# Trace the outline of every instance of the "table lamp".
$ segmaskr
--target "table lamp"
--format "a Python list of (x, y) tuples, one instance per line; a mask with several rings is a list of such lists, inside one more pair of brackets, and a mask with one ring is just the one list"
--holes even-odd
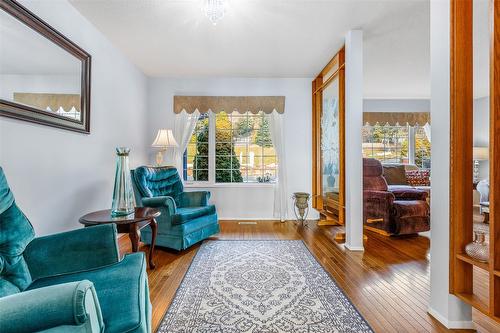
[(160, 129), (157, 134), (156, 138), (152, 144), (152, 147), (156, 148), (160, 148), (156, 156), (156, 160), (157, 166), (161, 166), (163, 162), (163, 154), (168, 148), (173, 147), (178, 147), (178, 144), (175, 139), (173, 135), (172, 130), (168, 129)]
[(473, 147), (473, 158), (474, 162), (473, 171), (473, 181), (478, 183), (479, 179), (479, 161), (486, 160), (490, 159), (489, 158), (489, 148), (487, 147)]

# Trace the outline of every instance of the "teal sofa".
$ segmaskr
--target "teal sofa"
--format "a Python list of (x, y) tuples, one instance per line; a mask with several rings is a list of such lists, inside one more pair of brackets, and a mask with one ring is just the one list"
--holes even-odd
[[(219, 232), (218, 218), (215, 205), (209, 205), (210, 191), (184, 192), (183, 184), (175, 167), (170, 166), (160, 167), (149, 167), (143, 166), (131, 171), (137, 206), (160, 208), (161, 214), (157, 219), (158, 224), (156, 241), (156, 245), (178, 250), (182, 250)], [(147, 244), (151, 244), (151, 230), (148, 226), (141, 230), (141, 240)]]
[(146, 261), (143, 253), (128, 254), (121, 261), (117, 244), (116, 226), (112, 224), (87, 228), (36, 238), (31, 224), (16, 204), (12, 193), (9, 188), (3, 171), (0, 167), (0, 333), (45, 332), (86, 332), (117, 332), (151, 332), (151, 308), (146, 270)]

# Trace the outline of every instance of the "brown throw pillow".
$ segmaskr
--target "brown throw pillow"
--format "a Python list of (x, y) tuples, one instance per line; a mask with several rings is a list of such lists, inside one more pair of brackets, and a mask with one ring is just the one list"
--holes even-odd
[(400, 164), (384, 164), (383, 166), (384, 170), (384, 174), (383, 175), (386, 180), (388, 185), (408, 185), (407, 181), (405, 169), (404, 165)]
[(423, 170), (416, 170), (406, 171), (406, 177), (409, 185), (412, 186), (430, 186), (430, 170), (425, 170), (421, 169)]

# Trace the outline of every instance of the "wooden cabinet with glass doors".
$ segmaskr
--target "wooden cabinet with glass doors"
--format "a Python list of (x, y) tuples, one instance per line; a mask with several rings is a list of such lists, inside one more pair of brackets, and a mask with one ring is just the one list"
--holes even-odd
[[(500, 1), (496, 0), (487, 1), (477, 0), (469, 1), (451, 0), (450, 45), (450, 61), (451, 65), (450, 82), (450, 129), (451, 135), (450, 170), (450, 292), (500, 324), (500, 218), (500, 201), (496, 198), (500, 196)], [(488, 217), (479, 222), (474, 220), (473, 195), (473, 175), (474, 147), (481, 135), (488, 134), (488, 127), (481, 129), (480, 133), (474, 132), (474, 122), (479, 118), (477, 98), (489, 98), (489, 105), (485, 113), (485, 122), (489, 122), (489, 137), (482, 144), (485, 148), (489, 145), (489, 172), (482, 176), (489, 182)], [(480, 257), (478, 252), (470, 249), (485, 250)]]
[(344, 48), (342, 48), (319, 74), (312, 83), (312, 87), (313, 159), (313, 207), (321, 213), (323, 219), (317, 224), (344, 224), (344, 147), (345, 95)]

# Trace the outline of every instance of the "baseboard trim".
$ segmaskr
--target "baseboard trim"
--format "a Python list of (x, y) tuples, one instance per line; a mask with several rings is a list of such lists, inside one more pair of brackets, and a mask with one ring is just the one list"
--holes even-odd
[(267, 218), (258, 217), (252, 218), (254, 217), (240, 217), (242, 218), (236, 217), (219, 217), (219, 220), (224, 221), (267, 221), (279, 221), (279, 218), (272, 218), (266, 217)]
[[(281, 220), (278, 218), (268, 218), (270, 217), (262, 218), (251, 218), (247, 217), (243, 218), (228, 217), (228, 218), (223, 217), (219, 217), (219, 220), (222, 221), (279, 221)], [(294, 219), (286, 219), (285, 221), (281, 221), (282, 222), (286, 222), (290, 221), (295, 222), (297, 221)], [(316, 219), (308, 219), (305, 221), (310, 222), (315, 222), (318, 220)]]
[(347, 243), (343, 246), (346, 246), (344, 247), (351, 251), (364, 251), (364, 247), (362, 246), (354, 246), (348, 245)]
[(439, 313), (430, 307), (429, 307), (427, 311), (429, 315), (433, 317), (441, 323), (448, 329), (475, 329), (475, 324), (471, 321), (450, 321)]

